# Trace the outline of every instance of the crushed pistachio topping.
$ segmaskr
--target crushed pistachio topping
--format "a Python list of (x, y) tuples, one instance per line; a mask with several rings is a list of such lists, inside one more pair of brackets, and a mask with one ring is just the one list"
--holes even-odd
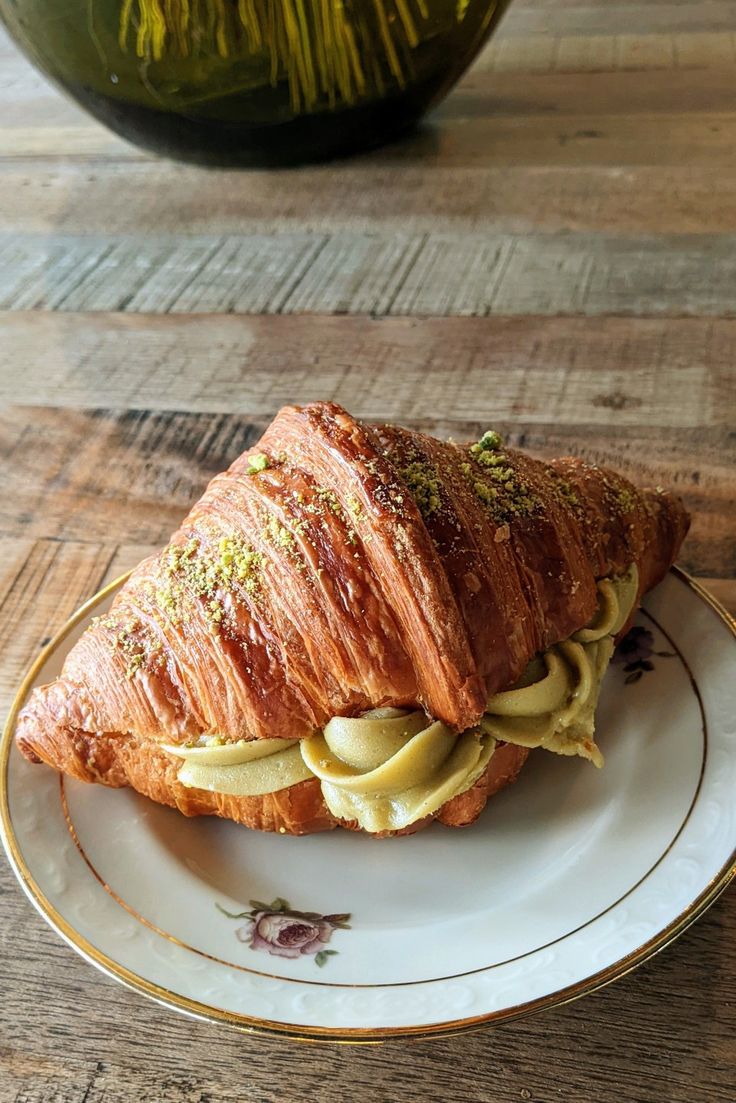
[(496, 523), (504, 523), (515, 518), (527, 516), (535, 511), (539, 503), (532, 489), (514, 468), (507, 454), (502, 451), (502, 439), (496, 431), (486, 431), (478, 442), (468, 448), (469, 462), (461, 463), (460, 469), (468, 481), (475, 495), (487, 508)]
[(132, 654), (129, 658), (128, 664), (126, 668), (125, 675), (127, 679), (132, 679), (142, 666), (146, 657), (143, 651)]
[(477, 497), (485, 504), (489, 505), (497, 499), (498, 495), (498, 491), (479, 480), (473, 482), (473, 489)]
[(317, 487), (316, 491), (316, 495), (320, 503), (336, 516), (342, 516), (342, 509), (338, 500), (334, 492), (328, 488), (324, 487)]
[(619, 506), (623, 512), (631, 512), (636, 508), (637, 502), (637, 497), (629, 488), (625, 487), (619, 489), (616, 495), (616, 499)]
[(208, 616), (214, 623), (219, 624), (223, 618), (224, 612), (218, 601), (213, 599), (213, 600), (209, 602), (207, 606)]
[(364, 517), (363, 506), (357, 498), (351, 495), (347, 500), (347, 506), (348, 510), (355, 521), (360, 522)]
[(267, 456), (262, 453), (249, 456), (248, 463), (248, 474), (254, 474), (266, 470), (269, 466), (269, 461)]
[(243, 583), (246, 590), (249, 590), (249, 583), (258, 583), (253, 574), (262, 564), (262, 554), (255, 551), (241, 540), (231, 537), (222, 537), (219, 543), (219, 558), (218, 562), (219, 572), (224, 581), (236, 580)]
[(627, 486), (622, 486), (612, 480), (603, 474), (602, 481), (605, 488), (607, 497), (612, 506), (617, 509), (620, 513), (629, 513), (637, 510), (639, 506), (639, 497), (634, 488)]
[(295, 540), (292, 532), (279, 522), (275, 516), (269, 515), (261, 535), (271, 542), (275, 547), (287, 550), (293, 550), (295, 545)]
[(485, 452), (491, 452), (498, 451), (502, 446), (503, 442), (501, 436), (496, 431), (490, 430), (484, 433), (478, 442), (472, 445), (470, 449), (475, 455)]
[(405, 467), (399, 468), (399, 473), (406, 484), (420, 512), (425, 519), (429, 518), (439, 510), (441, 506), (442, 483), (435, 468), (431, 464), (413, 458)]
[(576, 510), (580, 505), (580, 500), (570, 482), (560, 477), (556, 470), (550, 467), (548, 470), (554, 481), (553, 485), (558, 498), (563, 503)]
[[(316, 500), (304, 506), (305, 511), (323, 519), (322, 528), (328, 531), (329, 527), (326, 518), (328, 513), (339, 519), (345, 526), (347, 534), (346, 540), (349, 545), (355, 544), (357, 535), (335, 493), (327, 487), (319, 486), (315, 490)], [(362, 520), (364, 516), (361, 505), (357, 498), (351, 496), (346, 502), (348, 511), (355, 522)], [(306, 522), (298, 522), (294, 529), (299, 532), (304, 531), (298, 526), (302, 525), (306, 526)]]
[(161, 651), (160, 645), (153, 642), (148, 635), (146, 628), (137, 617), (130, 617), (126, 623), (111, 615), (94, 619), (93, 623), (98, 623), (111, 633), (108, 643), (113, 652), (119, 652), (126, 662), (125, 677), (131, 680), (145, 663), (148, 655)]
[(264, 526), (261, 532), (261, 537), (269, 542), (276, 550), (285, 554), (292, 560), (296, 568), (301, 571), (306, 570), (307, 563), (297, 542), (296, 537), (306, 532), (309, 526), (306, 520), (291, 520), (291, 528), (287, 528), (275, 514), (264, 513)]
[(153, 593), (155, 605), (176, 623), (181, 620), (187, 596), (203, 599), (205, 615), (214, 625), (222, 622), (224, 614), (221, 598), (223, 591), (230, 591), (236, 586), (241, 586), (249, 595), (255, 595), (259, 587), (259, 571), (264, 557), (238, 537), (223, 536), (215, 549), (204, 548), (195, 537), (182, 545), (174, 545), (169, 549), (165, 559), (163, 576)]

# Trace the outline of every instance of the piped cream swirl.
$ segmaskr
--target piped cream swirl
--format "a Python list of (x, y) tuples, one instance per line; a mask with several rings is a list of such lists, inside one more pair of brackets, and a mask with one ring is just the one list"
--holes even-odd
[(162, 749), (184, 760), (176, 777), (185, 786), (236, 796), (259, 796), (289, 787), (312, 776), (301, 755), (298, 740), (266, 739), (231, 743), (212, 742), (189, 747), (164, 744)]
[(470, 787), (484, 771), (495, 748), (495, 739), (474, 728), (458, 735), (439, 722), (430, 720), (420, 711), (408, 713), (392, 709), (376, 709), (355, 718), (332, 718), (322, 733), (303, 741), (301, 747), (304, 761), (321, 781), (324, 800), (333, 815), (344, 820), (356, 820), (362, 828), (373, 833), (400, 830), (433, 813), (454, 796)]
[(515, 686), (490, 698), (480, 727), (497, 739), (531, 748), (539, 747), (565, 755), (577, 755), (587, 758), (600, 768), (604, 759), (594, 740), (595, 714), (602, 680), (614, 649), (614, 638), (629, 617), (638, 593), (638, 572), (633, 564), (623, 576), (598, 582), (599, 600), (598, 610), (587, 626), (532, 660)]

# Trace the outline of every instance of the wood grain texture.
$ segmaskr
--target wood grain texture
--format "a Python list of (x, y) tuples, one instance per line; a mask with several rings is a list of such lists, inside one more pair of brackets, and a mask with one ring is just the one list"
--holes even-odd
[[(173, 234), (184, 224), (188, 235), (238, 235), (331, 234), (341, 232), (419, 234), (450, 226), (462, 234), (488, 232), (511, 234), (597, 231), (627, 235), (732, 233), (736, 222), (736, 176), (690, 159), (664, 168), (644, 165), (610, 166), (580, 165), (527, 167), (492, 163), (482, 166), (446, 166), (439, 160), (428, 174), (419, 155), (411, 162), (381, 162), (377, 155), (333, 167), (303, 167), (297, 176), (251, 171), (246, 189), (241, 174), (221, 170), (214, 178), (191, 166), (179, 166), (173, 197), (170, 165), (155, 160), (129, 164), (124, 168), (104, 160), (82, 165), (71, 159), (41, 163), (29, 158), (0, 159), (0, 231), (16, 239), (18, 226), (42, 249), (61, 234), (109, 234), (116, 237)], [(114, 207), (107, 201), (112, 190), (117, 197)]]
[(457, 319), (301, 317), (172, 316), (42, 313), (0, 314), (0, 407), (11, 404), (233, 412), (272, 416), (281, 405), (296, 400), (333, 399), (367, 418), (432, 419), (440, 409), (446, 418), (483, 421), (503, 419), (575, 425), (686, 428), (733, 425), (736, 319), (520, 318)]
[(269, 235), (148, 235), (144, 238), (85, 235), (0, 237), (0, 310), (119, 311), (142, 313), (340, 314), (466, 316), (551, 314), (708, 315), (722, 316), (736, 313), (736, 234), (680, 235), (543, 234), (335, 232), (324, 234), (285, 231)]
[[(733, 66), (720, 66), (713, 69), (688, 68), (677, 72), (641, 69), (622, 74), (601, 72), (498, 73), (481, 68), (469, 70), (453, 94), (432, 113), (430, 120), (415, 136), (360, 158), (374, 164), (437, 161), (450, 168), (471, 164), (479, 168), (500, 163), (512, 165), (679, 165), (681, 151), (690, 144), (690, 160), (712, 156), (719, 164), (733, 165), (734, 152), (729, 146), (736, 112), (729, 93), (733, 79)], [(31, 157), (47, 158), (119, 159), (123, 173), (129, 162), (152, 162), (150, 156), (114, 136), (79, 109), (59, 97), (49, 85), (49, 103), (35, 101), (19, 111), (20, 119), (33, 112), (33, 125), (21, 125), (11, 117), (0, 119), (0, 156), (10, 161)], [(654, 144), (644, 141), (657, 129), (658, 137)], [(212, 174), (202, 170), (203, 180)]]
[[(0, 124), (0, 309), (22, 309), (440, 314), (535, 313), (731, 314), (735, 300), (734, 262), (736, 113), (732, 96), (734, 65), (722, 41), (696, 43), (690, 34), (726, 35), (725, 30), (693, 31), (691, 5), (656, 6), (658, 19), (671, 16), (671, 45), (655, 48), (673, 60), (669, 68), (648, 63), (658, 31), (642, 36), (642, 11), (626, 9), (626, 50), (610, 32), (623, 18), (606, 15), (609, 29), (593, 34), (594, 54), (613, 42), (612, 68), (575, 64), (589, 38), (581, 30), (567, 62), (529, 70), (508, 60), (500, 69), (484, 54), (424, 129), (406, 142), (340, 165), (289, 173), (240, 175), (187, 168), (174, 170), (121, 142), (46, 85), (17, 55), (5, 80), (9, 106)], [(522, 58), (548, 42), (552, 7), (526, 10), (545, 27), (500, 39)], [(559, 10), (584, 25), (587, 9), (566, 5)], [(698, 62), (713, 47), (724, 61), (709, 67)], [(675, 62), (690, 42), (693, 60), (674, 70)]]

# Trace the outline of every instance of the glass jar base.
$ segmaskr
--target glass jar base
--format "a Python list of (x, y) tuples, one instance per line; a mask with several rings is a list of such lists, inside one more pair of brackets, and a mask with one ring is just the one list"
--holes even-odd
[(158, 111), (141, 105), (122, 102), (79, 85), (68, 87), (69, 93), (93, 115), (126, 140), (163, 156), (186, 162), (213, 167), (271, 168), (296, 166), (328, 160), (369, 150), (400, 138), (415, 128), (431, 96), (417, 94), (417, 90), (381, 101), (340, 110), (300, 116), (289, 121), (255, 125)]

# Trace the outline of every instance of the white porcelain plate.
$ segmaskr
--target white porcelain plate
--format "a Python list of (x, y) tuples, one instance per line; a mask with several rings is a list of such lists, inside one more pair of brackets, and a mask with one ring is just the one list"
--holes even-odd
[(93, 616), (108, 606), (118, 582), (84, 606), (40, 657), (20, 691), (5, 733), (1, 759), (3, 839), (11, 863), (28, 896), (51, 925), (84, 957), (115, 978), (181, 1012), (246, 1029), (314, 1038), (370, 1041), (393, 1035), (448, 1033), (563, 1003), (620, 976), (672, 940), (711, 903), (736, 871), (736, 637), (733, 621), (685, 575), (675, 570), (650, 597), (605, 680), (598, 720), (599, 742), (607, 762), (600, 772), (586, 762), (536, 750), (516, 784), (492, 799), (478, 823), (462, 831), (436, 825), (415, 836), (380, 841), (342, 831), (302, 838), (263, 834), (214, 819), (189, 820), (130, 791), (87, 786), (25, 761), (12, 744), (16, 714), (31, 687), (56, 677), (67, 651)]

